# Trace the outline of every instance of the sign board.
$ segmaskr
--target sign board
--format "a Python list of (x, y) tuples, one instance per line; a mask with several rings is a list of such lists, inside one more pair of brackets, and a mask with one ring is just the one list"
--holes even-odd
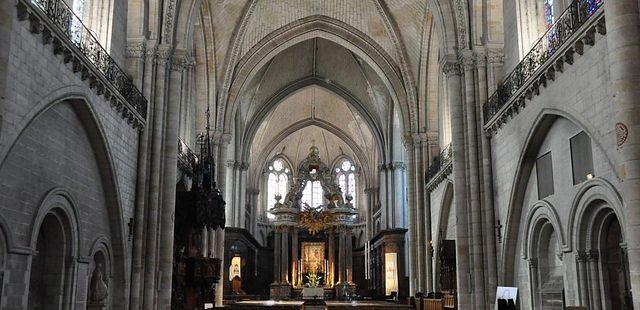
[(495, 305), (495, 309), (498, 309), (498, 299), (503, 299), (507, 300), (511, 299), (514, 300), (514, 304), (517, 300), (518, 288), (514, 287), (504, 287), (498, 286), (497, 288)]

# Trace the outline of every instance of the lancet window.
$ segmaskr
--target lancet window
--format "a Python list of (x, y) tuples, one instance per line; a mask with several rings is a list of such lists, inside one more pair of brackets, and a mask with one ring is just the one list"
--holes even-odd
[(303, 195), (301, 201), (303, 206), (307, 204), (312, 207), (317, 207), (323, 204), (323, 190), (320, 181), (311, 181), (307, 181), (307, 182), (303, 191)]
[(335, 169), (336, 178), (338, 179), (338, 183), (343, 193), (343, 197), (346, 201), (347, 194), (352, 197), (352, 201), (351, 201), (354, 206), (356, 205), (356, 185), (355, 166), (349, 159), (344, 159)]
[[(267, 186), (267, 205), (269, 210), (273, 208), (273, 207), (276, 202), (276, 195), (283, 197), (286, 195), (288, 186), (289, 176), (290, 171), (283, 160), (278, 158), (272, 161), (268, 167)], [(273, 214), (267, 213), (268, 218), (272, 219), (275, 218)]]

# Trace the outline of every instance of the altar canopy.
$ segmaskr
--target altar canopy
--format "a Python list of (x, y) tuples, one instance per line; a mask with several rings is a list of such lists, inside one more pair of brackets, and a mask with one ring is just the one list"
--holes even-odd
[[(283, 201), (279, 194), (274, 197), (276, 202), (270, 212), (274, 217), (275, 234), (274, 251), (274, 282), (271, 286), (271, 298), (288, 298), (292, 289), (298, 289), (305, 285), (318, 285), (334, 291), (336, 296), (347, 296), (355, 292), (355, 286), (352, 279), (352, 243), (353, 235), (352, 231), (357, 210), (353, 207), (351, 194), (345, 196), (330, 168), (320, 159), (318, 149), (312, 146), (308, 155), (300, 164)], [(314, 281), (306, 281), (311, 277)]]

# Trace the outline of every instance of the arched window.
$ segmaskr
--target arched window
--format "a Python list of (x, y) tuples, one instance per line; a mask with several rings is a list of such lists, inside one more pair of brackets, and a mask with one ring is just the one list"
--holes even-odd
[(312, 207), (317, 207), (323, 204), (323, 190), (320, 181), (307, 181), (302, 195), (301, 203), (304, 207), (305, 203)]
[[(268, 166), (267, 187), (267, 204), (268, 210), (272, 209), (276, 201), (275, 197), (279, 194), (283, 198), (286, 194), (288, 186), (288, 175), (290, 171), (288, 167), (285, 167), (284, 161), (280, 159), (276, 159)], [(270, 213), (267, 213), (268, 218), (273, 219), (276, 217)]]
[(355, 166), (349, 159), (344, 159), (335, 169), (336, 176), (338, 180), (338, 184), (343, 192), (343, 199), (347, 200), (346, 199), (347, 193), (353, 197), (352, 203), (355, 207), (356, 203), (356, 187)]

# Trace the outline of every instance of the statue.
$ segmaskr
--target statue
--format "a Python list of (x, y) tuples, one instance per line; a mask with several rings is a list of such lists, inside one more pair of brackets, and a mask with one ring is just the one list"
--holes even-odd
[(107, 300), (108, 294), (108, 283), (103, 277), (102, 269), (103, 269), (102, 263), (97, 263), (93, 271), (91, 279), (91, 296), (90, 300), (92, 305), (105, 305)]

